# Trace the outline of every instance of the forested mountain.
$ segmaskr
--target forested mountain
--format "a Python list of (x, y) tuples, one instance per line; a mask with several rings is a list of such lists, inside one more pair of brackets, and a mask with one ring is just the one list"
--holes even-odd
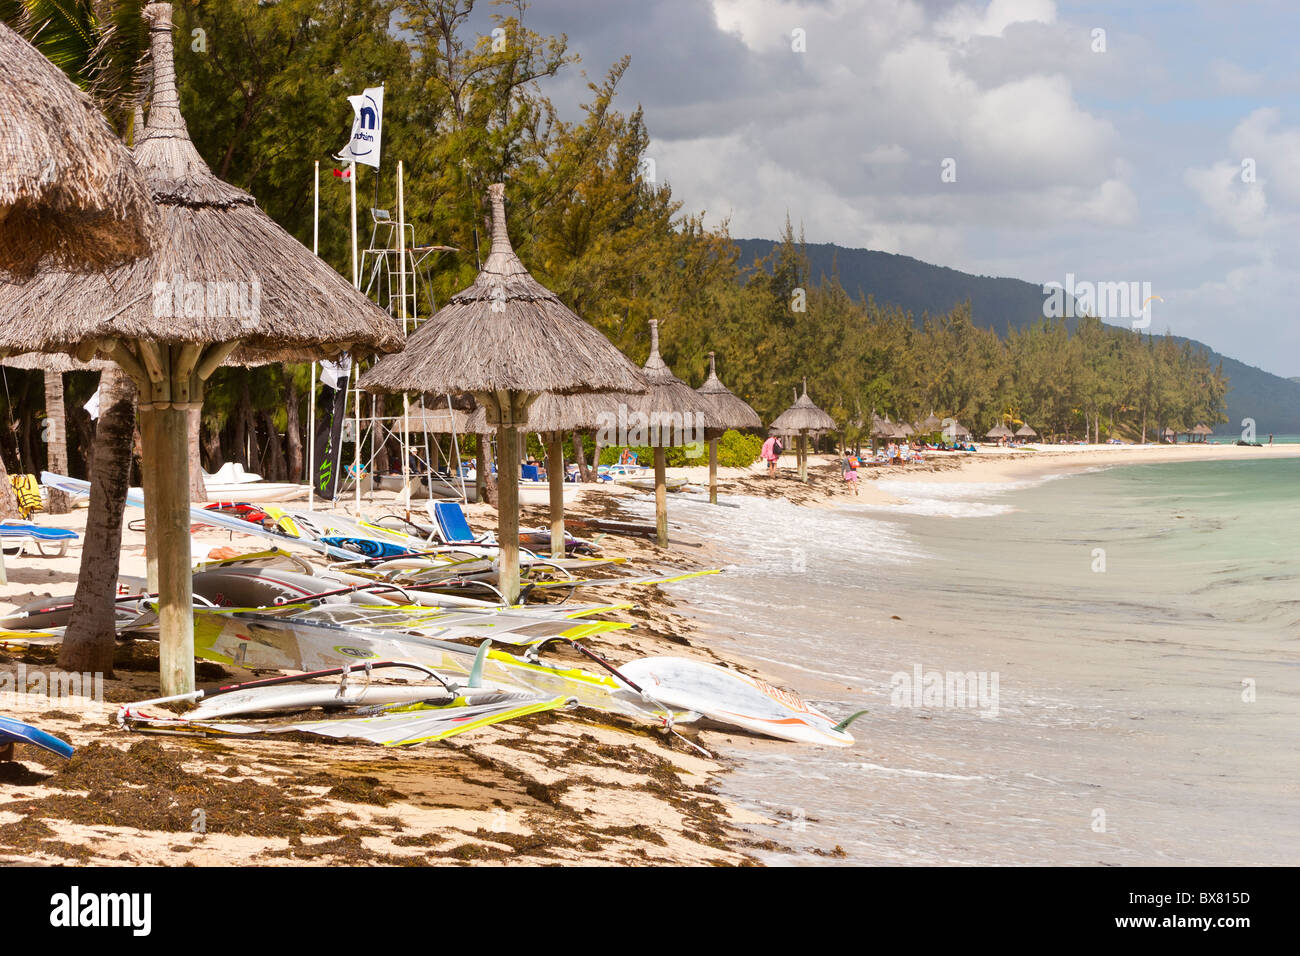
[[(1009, 327), (1021, 328), (1042, 320), (1043, 294), (1041, 286), (1020, 279), (973, 275), (906, 256), (870, 250), (846, 248), (831, 244), (808, 243), (805, 247), (813, 282), (838, 274), (839, 282), (851, 296), (870, 296), (881, 306), (896, 306), (911, 314), (919, 328), (924, 314), (941, 315), (969, 300), (972, 323), (1005, 336)], [(1228, 357), (1197, 341), (1172, 336), (1177, 343), (1190, 342), (1194, 348), (1208, 350), (1211, 365), (1220, 363), (1231, 385), (1226, 397), (1226, 422), (1214, 426), (1217, 435), (1237, 434), (1244, 418), (1254, 418), (1259, 433), (1300, 434), (1300, 376), (1285, 379)], [(780, 244), (774, 240), (737, 239), (743, 265), (768, 255)], [(1067, 320), (1067, 327), (1073, 328), (1075, 320)]]

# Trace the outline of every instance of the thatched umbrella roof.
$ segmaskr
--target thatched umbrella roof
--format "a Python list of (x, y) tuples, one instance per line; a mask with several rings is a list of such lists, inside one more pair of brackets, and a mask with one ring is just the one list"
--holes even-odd
[(376, 391), (520, 392), (534, 394), (547, 391), (563, 394), (608, 391), (642, 392), (646, 386), (642, 375), (600, 332), (573, 313), (555, 294), (536, 281), (515, 254), (507, 233), (503, 184), (492, 184), (488, 190), (493, 213), (492, 250), (473, 284), (459, 293), (409, 337), (405, 351), (379, 361), (361, 378), (362, 387)]
[(1207, 436), (1213, 434), (1213, 429), (1203, 424), (1198, 424), (1191, 429), (1191, 434)]
[(973, 436), (968, 427), (956, 422), (953, 429), (955, 437), (962, 438), (969, 438)]
[(934, 415), (932, 411), (923, 421), (918, 424), (917, 430), (924, 433), (928, 433), (940, 430), (943, 423), (941, 419)]
[(114, 363), (99, 359), (82, 362), (65, 353), (41, 353), (37, 352), (6, 356), (0, 359), (1, 365), (26, 370), (36, 370), (44, 372), (59, 373), (78, 371), (104, 371)]
[[(408, 414), (396, 416), (393, 431), (398, 434), (407, 433), (407, 425), (409, 421), (409, 433), (448, 434), (467, 434), (486, 430), (486, 420), (480, 408), (468, 411), (453, 407), (428, 407), (422, 404), (411, 405)], [(484, 428), (476, 429), (474, 420), (476, 413), (483, 420)]]
[(897, 429), (900, 436), (905, 438), (910, 437), (916, 433), (916, 431), (913, 426), (905, 422), (898, 424)]
[(1013, 437), (1013, 432), (1004, 425), (998, 424), (987, 432), (985, 438), (994, 438)]
[(0, 22), (0, 118), (0, 276), (23, 279), (31, 276), (40, 262), (66, 270), (102, 270), (131, 260), (147, 252), (155, 215), (149, 194), (127, 151), (88, 96), (76, 88), (55, 65), (5, 25)]
[(768, 431), (774, 434), (794, 435), (802, 432), (819, 433), (836, 429), (837, 425), (833, 418), (812, 403), (807, 393), (806, 377), (803, 381), (803, 394), (797, 397), (793, 405), (786, 409), (772, 424)]
[(1038, 437), (1038, 433), (1026, 423), (1016, 430), (1014, 434), (1015, 437)]
[[(239, 341), (234, 360), (245, 364), (398, 349), (404, 340), (398, 322), (273, 221), (247, 193), (216, 178), (193, 145), (180, 109), (175, 80), (170, 3), (151, 3), (144, 10), (150, 25), (154, 78), (152, 103), (143, 137), (134, 150), (135, 162), (150, 188), (161, 222), (151, 255), (109, 273), (74, 279), (59, 273), (43, 274), (18, 290), (0, 288), (0, 350), (73, 351), (79, 344), (101, 340), (146, 340), (175, 346)], [(32, 316), (57, 317), (57, 321), (32, 322)]]
[[(713, 401), (695, 390), (673, 374), (660, 355), (658, 321), (652, 318), (649, 323), (651, 342), (650, 353), (642, 369), (647, 385), (646, 391), (638, 395), (605, 395), (604, 400), (606, 415), (618, 409), (619, 404), (626, 405), (629, 416), (639, 413), (648, 416), (653, 434), (648, 444), (663, 447), (683, 445), (697, 440), (697, 429), (716, 429), (722, 427)], [(656, 422), (666, 425), (671, 421), (672, 427), (665, 430), (656, 427)]]
[(890, 439), (902, 436), (896, 425), (890, 421), (887, 417), (882, 418), (878, 416), (873, 416), (871, 435), (876, 438), (883, 438)]
[(717, 377), (714, 351), (710, 351), (708, 355), (709, 361), (709, 374), (707, 379), (696, 391), (702, 395), (706, 396), (713, 406), (715, 415), (721, 428), (745, 429), (761, 428), (761, 420), (754, 409), (724, 386)]

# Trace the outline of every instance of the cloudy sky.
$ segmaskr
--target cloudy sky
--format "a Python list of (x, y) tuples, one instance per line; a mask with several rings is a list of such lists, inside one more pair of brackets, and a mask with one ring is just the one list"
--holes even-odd
[(538, 33), (566, 33), (583, 62), (545, 87), (556, 103), (578, 104), (585, 95), (583, 71), (597, 79), (623, 53), (633, 58), (621, 91), (623, 109), (644, 105), (657, 174), (691, 210), (703, 210), (713, 222), (729, 217), (732, 236), (775, 238), (788, 212), (810, 241), (896, 252), (970, 272), (1045, 281), (1149, 281), (1156, 296), (1151, 329), (1195, 337), (1228, 354), (1281, 375), (1300, 376), (1300, 242), (1300, 79), (1294, 47), (1300, 4), (1289, 2), (1072, 3), (1047, 0), (604, 0), (535, 0), (525, 20)]

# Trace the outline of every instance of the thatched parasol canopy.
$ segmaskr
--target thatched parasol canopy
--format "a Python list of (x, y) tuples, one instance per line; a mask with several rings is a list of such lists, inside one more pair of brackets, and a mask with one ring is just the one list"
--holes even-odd
[(151, 3), (143, 9), (151, 34), (153, 97), (146, 130), (134, 153), (157, 210), (159, 226), (149, 256), (102, 275), (42, 274), (21, 288), (0, 286), (0, 352), (69, 351), (84, 361), (98, 352), (112, 358), (138, 385), (148, 554), (159, 595), (161, 685), (164, 695), (189, 693), (194, 687), (193, 604), (190, 566), (188, 420), (201, 405), (206, 379), (234, 350), (238, 361), (252, 363), (396, 349), (404, 342), (399, 324), (271, 220), (245, 192), (216, 179), (191, 142), (179, 106), (174, 70), (170, 3)]
[[(711, 350), (708, 354), (709, 364), (709, 375), (697, 391), (711, 402), (720, 428), (749, 429), (761, 428), (761, 419), (751, 407), (722, 384), (716, 374), (715, 353)], [(710, 438), (709, 455), (709, 497), (711, 503), (717, 504), (718, 431)]]
[(405, 351), (377, 362), (361, 379), (363, 388), (374, 391), (519, 392), (533, 394), (550, 391), (559, 394), (607, 391), (642, 392), (646, 385), (637, 370), (600, 332), (574, 314), (556, 295), (536, 281), (515, 254), (507, 234), (503, 183), (488, 186), (493, 215), (492, 250), (472, 286), (452, 296), (448, 303), (411, 335)]
[(110, 367), (113, 363), (95, 358), (84, 363), (65, 353), (41, 353), (37, 352), (11, 355), (0, 358), (0, 364), (13, 368), (62, 374), (66, 372), (83, 371), (102, 371)]
[(127, 151), (88, 96), (76, 88), (58, 68), (12, 30), (0, 22), (0, 231), (0, 278), (30, 278), (39, 263), (67, 270), (99, 270), (125, 263), (147, 252), (155, 215), (149, 194)]
[[(72, 351), (82, 344), (147, 340), (167, 345), (198, 345), (239, 341), (234, 360), (247, 364), (399, 349), (404, 341), (399, 323), (272, 220), (247, 193), (216, 178), (192, 144), (179, 105), (174, 69), (170, 3), (151, 3), (144, 10), (150, 25), (154, 79), (152, 103), (143, 137), (134, 149), (135, 163), (148, 185), (161, 222), (151, 255), (109, 273), (70, 279), (66, 274), (45, 273), (17, 290), (0, 288), (0, 349), (31, 351)], [(34, 316), (57, 317), (57, 321), (31, 321)]]
[(1013, 437), (1013, 432), (1004, 425), (998, 424), (986, 433), (985, 437), (994, 439), (1001, 438)]
[[(529, 408), (543, 391), (564, 395), (607, 391), (644, 392), (645, 378), (605, 337), (566, 307), (557, 296), (534, 279), (512, 249), (507, 230), (503, 183), (489, 185), (493, 230), (491, 251), (472, 286), (456, 294), (409, 338), (405, 352), (379, 360), (360, 380), (362, 387), (374, 391), (469, 392), (486, 409), (487, 421), (498, 430), (499, 475), (498, 536), (501, 545), (500, 588), (510, 603), (518, 597), (518, 489), (517, 430), (529, 426)], [(555, 490), (552, 494), (553, 538), (556, 533)]]
[(475, 416), (479, 417), (485, 427), (486, 420), (482, 410), (478, 408), (468, 411), (454, 407), (428, 407), (422, 404), (411, 405), (408, 413), (396, 417), (393, 430), (398, 434), (406, 434), (409, 421), (409, 434), (469, 434), (486, 429), (476, 427)]
[(871, 435), (876, 438), (890, 439), (903, 437), (901, 432), (895, 424), (890, 421), (887, 417), (883, 418), (873, 415)]
[(1017, 437), (1034, 438), (1038, 437), (1038, 433), (1027, 424), (1023, 424), (1020, 428), (1015, 431), (1014, 436)]
[(837, 426), (833, 418), (812, 403), (808, 396), (806, 378), (803, 381), (803, 394), (772, 423), (768, 431), (773, 434), (794, 435), (802, 433), (818, 433), (834, 430)]
[(1203, 424), (1198, 424), (1193, 427), (1190, 433), (1195, 435), (1208, 436), (1213, 434), (1213, 429)]
[(960, 423), (955, 423), (953, 427), (954, 436), (958, 438), (968, 438), (972, 437), (972, 434), (968, 428)]
[(761, 420), (754, 409), (724, 386), (717, 377), (714, 351), (710, 351), (708, 355), (709, 361), (709, 374), (705, 382), (697, 389), (698, 393), (707, 397), (712, 406), (720, 428), (745, 429), (756, 429), (761, 427)]
[(941, 419), (934, 415), (933, 410), (918, 426), (918, 431), (925, 433), (929, 433), (939, 431), (942, 427), (943, 423)]

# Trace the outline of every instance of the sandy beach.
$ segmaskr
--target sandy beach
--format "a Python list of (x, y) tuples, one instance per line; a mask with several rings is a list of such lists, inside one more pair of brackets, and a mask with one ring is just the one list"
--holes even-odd
[[(0, 863), (295, 864), (355, 863), (417, 865), (456, 862), (738, 865), (755, 862), (754, 850), (776, 848), (749, 828), (774, 821), (719, 798), (717, 783), (735, 753), (780, 747), (797, 759), (797, 746), (709, 729), (684, 732), (715, 756), (707, 760), (651, 727), (583, 710), (545, 713), (467, 733), (445, 742), (399, 749), (308, 740), (208, 739), (128, 733), (113, 725), (116, 704), (157, 695), (157, 645), (140, 640), (121, 643), (113, 677), (103, 683), (103, 701), (6, 694), (4, 710), (62, 736), (79, 749), (68, 763), (26, 747), (0, 770)], [(720, 489), (744, 511), (743, 497), (782, 497), (813, 508), (868, 503), (887, 509), (899, 500), (875, 485), (880, 478), (925, 482), (1007, 483), (1050, 474), (1131, 463), (1296, 457), (1300, 444), (1253, 448), (1224, 445), (1106, 446), (981, 447), (978, 453), (930, 453), (922, 464), (864, 469), (859, 496), (851, 495), (829, 456), (812, 456), (808, 485), (793, 480), (789, 455), (775, 480), (759, 469), (721, 469)], [(619, 616), (636, 626), (592, 639), (592, 648), (616, 662), (652, 653), (727, 662), (807, 696), (810, 682), (782, 669), (757, 667), (736, 656), (734, 642), (715, 641), (667, 586), (603, 591), (600, 597), (637, 604)], [(626, 558), (636, 571), (710, 566), (709, 541), (691, 533), (690, 509), (669, 502), (674, 545), (665, 551), (640, 538), (607, 536), (600, 541), (607, 556)], [(76, 546), (63, 558), (9, 557), (2, 609), (73, 593), (81, 554)], [(635, 491), (591, 487), (572, 506), (571, 516), (640, 520), (621, 507)], [(52, 648), (0, 646), (0, 668), (53, 668)], [(222, 546), (254, 550), (260, 541), (207, 529), (194, 533), (195, 560)], [(126, 530), (121, 573), (144, 578), (144, 534)], [(200, 687), (253, 678), (240, 668), (200, 663)], [(44, 524), (81, 530), (87, 513), (81, 507), (68, 515), (39, 517)], [(491, 527), (495, 514), (488, 505), (470, 505), (466, 510), (474, 528)], [(526, 510), (523, 526), (542, 526), (546, 509)], [(382, 514), (396, 503), (378, 495), (364, 510)], [(568, 650), (547, 653), (552, 659), (581, 666), (582, 658)], [(707, 468), (670, 469), (703, 484)]]

